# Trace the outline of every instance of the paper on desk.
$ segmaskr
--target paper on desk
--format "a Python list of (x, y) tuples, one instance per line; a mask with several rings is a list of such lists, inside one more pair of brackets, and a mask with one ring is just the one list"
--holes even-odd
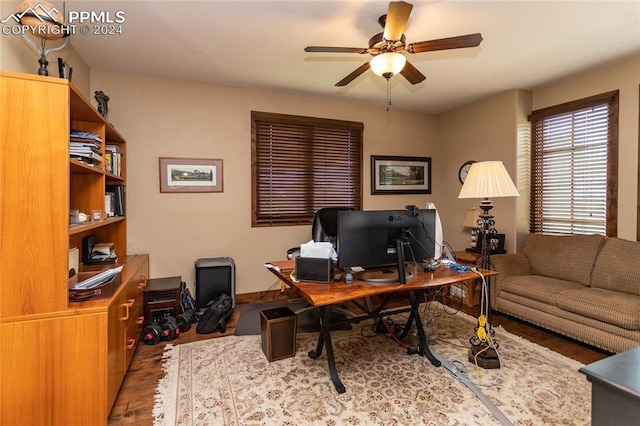
[(304, 243), (300, 245), (300, 256), (303, 257), (323, 258), (327, 259), (330, 258), (334, 259), (338, 258), (333, 248), (333, 244), (330, 242), (314, 242), (312, 239), (310, 242)]
[(90, 289), (98, 286), (108, 281), (115, 275), (121, 272), (124, 266), (120, 266), (118, 267), (109, 269), (89, 278), (74, 285), (72, 289)]

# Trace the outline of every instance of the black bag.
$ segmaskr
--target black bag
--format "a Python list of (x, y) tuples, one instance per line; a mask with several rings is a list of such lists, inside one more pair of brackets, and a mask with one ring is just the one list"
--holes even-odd
[(226, 322), (233, 312), (233, 301), (231, 297), (226, 294), (222, 294), (217, 298), (209, 302), (204, 313), (200, 319), (196, 328), (196, 332), (199, 334), (208, 334), (217, 331), (224, 333), (226, 330)]
[(195, 301), (190, 292), (189, 288), (187, 288), (185, 282), (180, 282), (180, 304), (183, 314), (191, 311), (193, 312), (192, 319), (194, 323), (199, 321), (200, 316), (197, 311)]

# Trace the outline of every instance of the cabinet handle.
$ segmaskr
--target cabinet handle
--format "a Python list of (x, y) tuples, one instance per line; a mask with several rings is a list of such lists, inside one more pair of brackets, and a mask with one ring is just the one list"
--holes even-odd
[(121, 320), (125, 321), (129, 319), (130, 312), (130, 308), (132, 307), (135, 302), (135, 299), (129, 299), (127, 303), (123, 304), (123, 305), (125, 308), (125, 317)]
[(138, 284), (138, 288), (141, 290), (145, 288), (148, 283), (148, 277), (144, 276), (146, 275), (141, 275), (140, 279), (140, 283)]
[(144, 316), (140, 316), (136, 322), (137, 325), (142, 325), (144, 322)]
[(128, 340), (127, 338), (126, 348), (129, 349), (133, 349), (134, 346), (136, 341), (134, 338), (129, 338)]

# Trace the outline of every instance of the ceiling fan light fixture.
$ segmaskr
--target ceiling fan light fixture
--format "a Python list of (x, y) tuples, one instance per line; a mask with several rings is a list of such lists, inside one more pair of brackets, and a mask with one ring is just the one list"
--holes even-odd
[(388, 79), (402, 71), (406, 63), (406, 57), (400, 53), (394, 52), (387, 52), (374, 56), (370, 61), (370, 67), (375, 74)]

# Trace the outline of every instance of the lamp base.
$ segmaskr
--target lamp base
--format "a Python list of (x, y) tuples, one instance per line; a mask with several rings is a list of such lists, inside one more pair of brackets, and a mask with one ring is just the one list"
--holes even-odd
[[(468, 358), (469, 362), (476, 364), (481, 368), (490, 369), (500, 368), (500, 360), (497, 351), (499, 345), (495, 338), (495, 331), (489, 324), (479, 325), (483, 323), (479, 317), (479, 323), (474, 331), (475, 333), (469, 340), (471, 346), (468, 353)], [(478, 332), (483, 330), (483, 333)]]
[[(500, 360), (495, 350), (492, 348), (485, 349), (487, 345), (472, 345), (468, 352), (468, 361), (475, 364), (477, 360), (477, 365), (482, 368), (487, 369), (495, 369), (500, 368)], [(475, 356), (479, 353), (479, 355)]]

